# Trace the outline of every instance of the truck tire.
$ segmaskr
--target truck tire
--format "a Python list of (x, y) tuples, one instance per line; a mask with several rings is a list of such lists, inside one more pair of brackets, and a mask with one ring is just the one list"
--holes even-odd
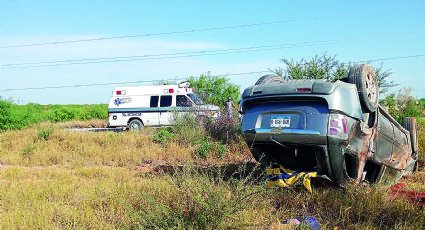
[(411, 117), (405, 117), (402, 122), (402, 126), (407, 130), (408, 130), (410, 134), (410, 138), (412, 147), (412, 150), (413, 154), (417, 155), (418, 151), (417, 131), (416, 119), (417, 118)]
[(368, 64), (360, 64), (350, 69), (349, 73), (348, 78), (349, 83), (355, 84), (359, 93), (359, 97), (362, 107), (365, 112), (373, 112), (377, 110), (379, 99), (379, 89), (377, 80), (375, 72), (372, 67)]
[(130, 130), (141, 130), (143, 127), (144, 126), (142, 122), (141, 121), (137, 119), (134, 119), (130, 121), (129, 125), (128, 125)]
[(259, 78), (255, 84), (255, 85), (259, 85), (267, 83), (280, 83), (285, 82), (285, 79), (283, 77), (276, 75), (273, 74), (269, 75), (265, 75)]

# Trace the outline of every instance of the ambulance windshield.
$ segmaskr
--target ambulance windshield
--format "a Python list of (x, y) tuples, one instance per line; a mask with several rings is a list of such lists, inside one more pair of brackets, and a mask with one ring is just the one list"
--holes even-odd
[(203, 105), (203, 104), (202, 100), (198, 98), (195, 94), (187, 94), (187, 97), (188, 95), (190, 99), (197, 105)]

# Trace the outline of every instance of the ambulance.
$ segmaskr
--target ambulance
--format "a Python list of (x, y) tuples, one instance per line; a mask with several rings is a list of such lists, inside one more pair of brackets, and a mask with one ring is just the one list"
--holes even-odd
[(217, 118), (221, 109), (217, 106), (204, 104), (197, 96), (194, 92), (193, 88), (189, 88), (190, 82), (183, 82), (177, 85), (163, 85), (147, 86), (125, 87), (116, 87), (113, 92), (108, 108), (108, 127), (122, 127), (126, 129), (140, 130), (145, 126), (156, 127), (172, 125), (172, 121), (175, 114), (190, 113), (200, 118), (210, 117)]

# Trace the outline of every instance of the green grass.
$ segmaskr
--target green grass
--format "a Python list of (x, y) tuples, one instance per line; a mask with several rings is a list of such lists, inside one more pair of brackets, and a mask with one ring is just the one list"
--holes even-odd
[(18, 105), (8, 100), (2, 100), (0, 97), (0, 129), (20, 129), (35, 123), (48, 121), (53, 122), (62, 122), (74, 120), (84, 120), (101, 119), (106, 120), (108, 115), (107, 109), (108, 105), (104, 104), (84, 105), (41, 105), (32, 103), (24, 105)]

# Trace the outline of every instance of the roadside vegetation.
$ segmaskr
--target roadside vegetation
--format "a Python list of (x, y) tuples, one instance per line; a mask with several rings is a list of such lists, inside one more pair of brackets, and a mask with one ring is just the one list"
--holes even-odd
[(77, 120), (107, 119), (107, 104), (81, 105), (43, 105), (31, 103), (30, 104), (22, 105), (15, 104), (12, 100), (2, 99), (0, 96), (0, 130), (11, 129), (20, 129), (36, 123), (48, 121), (53, 122), (61, 122)]
[[(261, 228), (282, 229), (284, 220), (309, 216), (316, 218), (323, 229), (338, 227), (344, 229), (424, 229), (425, 211), (399, 197), (391, 201), (383, 188), (374, 187), (369, 192), (367, 187), (350, 187), (344, 190), (332, 187), (315, 187), (312, 193), (281, 189), (267, 189), (264, 185), (264, 170), (252, 160), (248, 149), (241, 139), (222, 139), (211, 136), (207, 126), (193, 126), (193, 120), (181, 117), (180, 123), (171, 128), (154, 129), (146, 128), (140, 132), (104, 133), (86, 133), (66, 131), (62, 128), (66, 123), (55, 124), (48, 122), (36, 124), (20, 130), (6, 130), (1, 133), (1, 164), (0, 187), (1, 229), (20, 229), (67, 229), (84, 228), (107, 229), (156, 229), (173, 228), (196, 229)], [(420, 172), (401, 180), (411, 189), (425, 192), (424, 173)], [(420, 141), (423, 150), (423, 135)]]
[[(106, 127), (107, 105), (54, 105), (44, 106), (35, 104), (17, 105), (7, 100), (0, 100), (0, 229), (277, 229), (294, 228), (285, 226), (284, 221), (293, 218), (314, 217), (323, 229), (425, 229), (425, 211), (403, 198), (389, 199), (386, 188), (356, 186), (343, 189), (330, 186), (315, 186), (312, 193), (286, 189), (268, 189), (264, 184), (265, 179), (264, 170), (255, 162), (241, 136), (239, 123), (227, 119), (211, 120), (198, 120), (191, 116), (174, 116), (174, 126), (159, 129), (147, 128), (140, 131), (87, 133), (68, 131), (64, 128), (97, 127)], [(405, 189), (425, 192), (425, 138), (424, 99), (416, 99), (406, 90), (384, 98), (381, 102), (399, 122), (406, 116), (416, 116), (418, 121), (419, 169), (417, 173), (401, 179), (406, 185)], [(208, 82), (218, 80), (210, 76)], [(204, 90), (206, 96), (210, 91)]]

